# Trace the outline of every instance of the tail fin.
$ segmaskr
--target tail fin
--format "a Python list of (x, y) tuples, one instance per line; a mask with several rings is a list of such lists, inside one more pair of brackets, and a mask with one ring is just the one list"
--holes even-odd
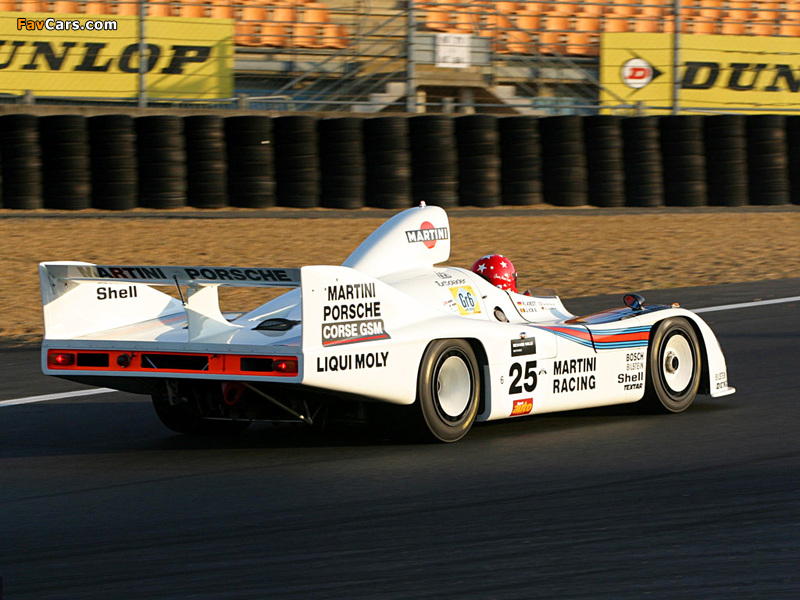
[(446, 213), (442, 208), (434, 206), (421, 206), (406, 210), (394, 216), (376, 230), (348, 257), (343, 266), (350, 267), (377, 278), (390, 274), (430, 267), (446, 261), (450, 254), (450, 234), (449, 221)]

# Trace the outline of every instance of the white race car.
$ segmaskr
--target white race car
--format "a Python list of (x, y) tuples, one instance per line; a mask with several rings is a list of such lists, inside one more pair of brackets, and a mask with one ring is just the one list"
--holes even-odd
[[(725, 360), (715, 335), (700, 317), (675, 305), (646, 305), (638, 294), (626, 294), (623, 307), (581, 317), (569, 314), (555, 293), (519, 294), (501, 290), (468, 269), (440, 266), (450, 255), (450, 226), (443, 209), (424, 205), (397, 214), (372, 233), (341, 266), (306, 266), (301, 268), (99, 265), (82, 262), (48, 262), (39, 264), (45, 326), (42, 355), (43, 372), (68, 379), (152, 396), (156, 412), (166, 426), (180, 433), (242, 430), (254, 421), (302, 421), (308, 424), (374, 416), (418, 437), (449, 442), (461, 439), (475, 422), (642, 401), (643, 406), (669, 412), (685, 411), (699, 392), (718, 397), (735, 392), (728, 384)], [(247, 313), (222, 314), (218, 299), (218, 286), (257, 286), (294, 288)], [(172, 286), (173, 296), (157, 290), (155, 286)]]

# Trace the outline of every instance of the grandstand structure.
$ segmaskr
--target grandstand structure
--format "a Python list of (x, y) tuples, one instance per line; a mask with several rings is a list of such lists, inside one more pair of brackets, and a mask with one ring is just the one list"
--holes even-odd
[[(679, 44), (680, 34), (800, 38), (800, 0), (769, 2), (757, 0), (640, 0), (477, 2), (460, 1), (430, 2), (407, 0), (329, 0), (322, 2), (303, 0), (159, 0), (146, 2), (144, 9), (149, 18), (227, 19), (233, 22), (235, 98), (221, 98), (208, 107), (289, 110), (341, 111), (364, 113), (391, 112), (481, 112), (535, 114), (596, 113), (600, 94), (601, 36), (607, 33), (671, 33)], [(139, 15), (142, 8), (138, 0), (0, 0), (0, 11), (87, 15), (102, 18)], [(635, 110), (634, 104), (619, 98), (620, 107)]]

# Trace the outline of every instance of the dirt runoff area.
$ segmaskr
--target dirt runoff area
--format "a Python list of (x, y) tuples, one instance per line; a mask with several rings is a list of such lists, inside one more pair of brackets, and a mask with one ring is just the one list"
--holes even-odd
[[(452, 249), (448, 264), (468, 268), (483, 254), (499, 253), (511, 258), (519, 273), (520, 287), (552, 287), (564, 298), (607, 293), (800, 277), (800, 206), (776, 210), (722, 209), (690, 211), (666, 209), (641, 210), (555, 209), (540, 206), (523, 209), (450, 209)], [(295, 267), (310, 264), (340, 264), (359, 243), (385, 220), (386, 213), (367, 209), (334, 218), (309, 218), (308, 213), (274, 209), (238, 219), (246, 212), (204, 218), (208, 211), (189, 214), (160, 214), (155, 218), (130, 213), (104, 218), (92, 213), (27, 217), (0, 209), (0, 341), (4, 346), (41, 341), (42, 322), (37, 263), (50, 260), (80, 260), (103, 264), (127, 264)], [(250, 308), (264, 300), (263, 290), (229, 290), (223, 298), (223, 309)]]

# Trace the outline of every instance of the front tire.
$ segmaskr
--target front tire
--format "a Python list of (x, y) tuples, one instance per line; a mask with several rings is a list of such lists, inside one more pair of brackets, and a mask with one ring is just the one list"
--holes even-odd
[(697, 336), (691, 324), (684, 318), (670, 318), (660, 323), (652, 337), (648, 353), (648, 378), (645, 397), (645, 405), (649, 408), (661, 412), (677, 413), (686, 410), (693, 402), (698, 392), (702, 369), (702, 356)]
[(421, 420), (420, 426), (424, 435), (443, 442), (455, 442), (464, 437), (471, 427), (477, 414), (481, 392), (479, 364), (469, 343), (463, 340), (450, 339), (433, 341), (428, 347), (422, 359), (419, 373), (417, 406)]

